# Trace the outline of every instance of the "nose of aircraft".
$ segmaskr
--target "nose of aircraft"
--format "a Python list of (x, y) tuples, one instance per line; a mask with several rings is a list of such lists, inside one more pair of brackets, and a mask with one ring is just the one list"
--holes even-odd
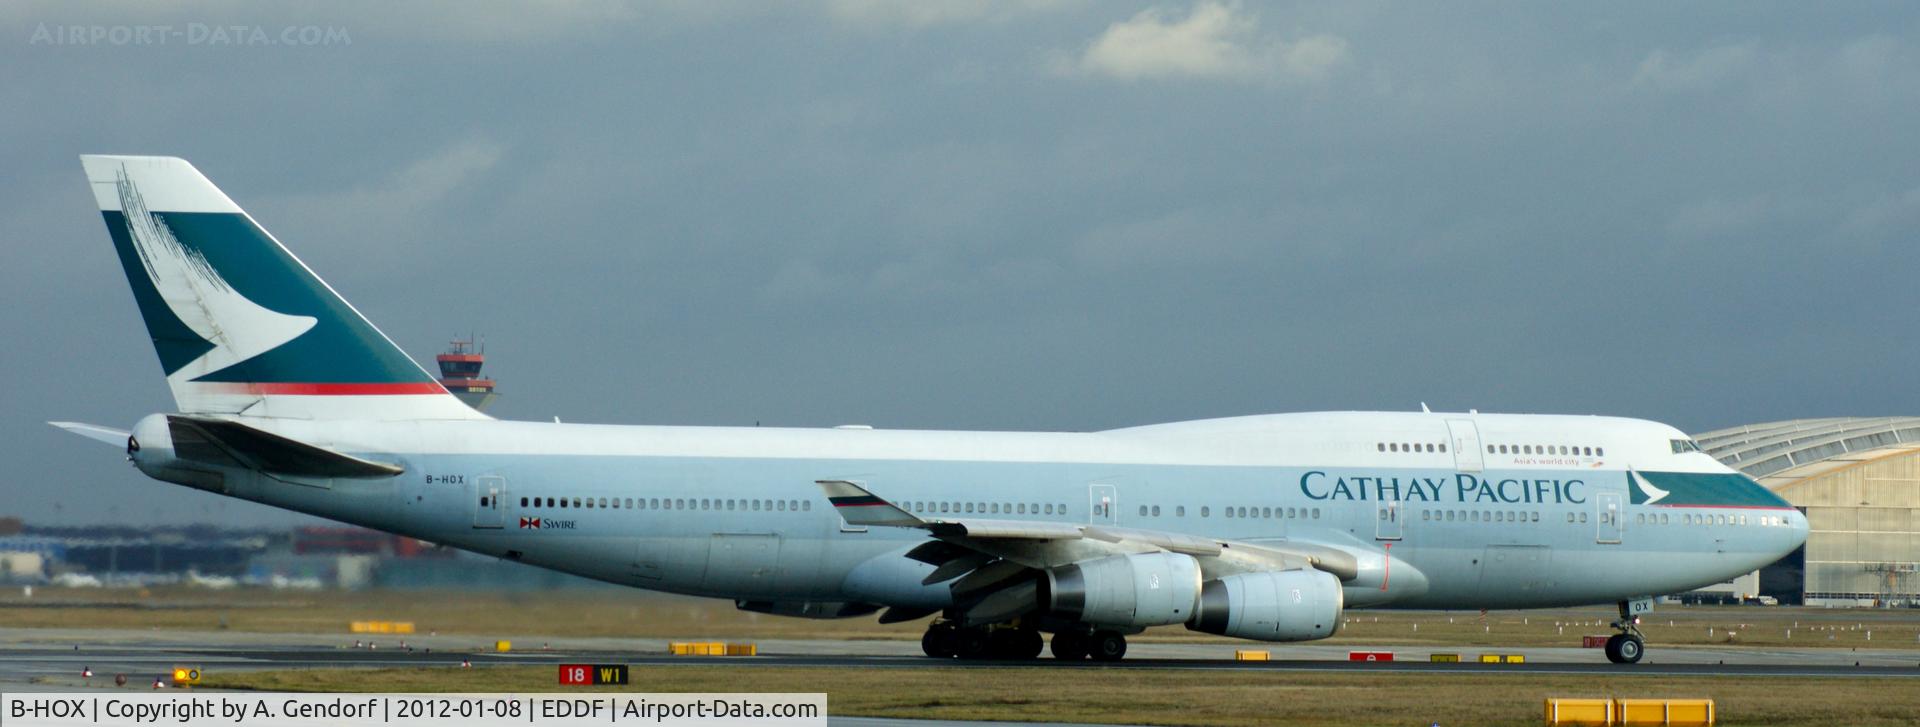
[(1737, 501), (1748, 505), (1759, 505), (1770, 508), (1778, 508), (1784, 527), (1768, 528), (1771, 532), (1761, 541), (1774, 550), (1775, 558), (1784, 557), (1803, 545), (1807, 539), (1810, 526), (1805, 515), (1778, 494), (1750, 476), (1728, 469), (1727, 472), (1735, 474), (1742, 483)]
[(1783, 556), (1804, 545), (1808, 537), (1810, 528), (1808, 521), (1804, 514), (1796, 509), (1790, 512), (1788, 519), (1791, 536), (1790, 540), (1782, 554)]

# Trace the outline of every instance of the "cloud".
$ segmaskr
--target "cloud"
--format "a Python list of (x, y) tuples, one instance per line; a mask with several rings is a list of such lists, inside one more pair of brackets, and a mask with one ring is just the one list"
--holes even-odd
[(346, 208), (361, 209), (375, 207), (406, 211), (437, 202), (498, 162), (504, 150), (499, 144), (481, 137), (470, 137), (456, 142), (393, 173), (381, 183), (358, 188), (333, 197), (339, 202), (349, 204)]
[(1759, 56), (1756, 43), (1748, 42), (1718, 45), (1688, 54), (1676, 54), (1663, 50), (1654, 50), (1645, 57), (1637, 68), (1633, 80), (1633, 85), (1667, 91), (1693, 90), (1709, 87), (1740, 74), (1753, 65)]
[(458, 234), (443, 226), (445, 210), (460, 206), (449, 202), (450, 197), (469, 188), (499, 162), (505, 150), (500, 144), (478, 135), (454, 142), (385, 175), (348, 188), (319, 191), (271, 200), (260, 206), (277, 208), (273, 219), (262, 221), (272, 230), (276, 220), (286, 221), (289, 228), (312, 230), (329, 238), (326, 245), (361, 255), (376, 253), (389, 258), (398, 253), (416, 257), (431, 256), (431, 250), (455, 243)]
[(1863, 203), (1847, 212), (1840, 221), (1832, 236), (1834, 243), (1851, 243), (1858, 246), (1869, 247), (1899, 242), (1910, 235), (1910, 231), (1920, 226), (1920, 186), (1897, 192), (1887, 192)]
[(1677, 209), (1669, 218), (1666, 225), (1667, 234), (1676, 239), (1720, 238), (1748, 233), (1759, 229), (1779, 206), (1772, 195), (1756, 195), (1748, 197), (1731, 199), (1716, 197), (1687, 204)]
[(1348, 59), (1348, 41), (1332, 35), (1316, 35), (1288, 43), (1260, 32), (1258, 17), (1241, 11), (1239, 6), (1202, 1), (1183, 18), (1163, 6), (1150, 8), (1125, 21), (1112, 24), (1077, 57), (1057, 63), (1055, 69), (1067, 74), (1103, 77), (1126, 81), (1177, 78), (1252, 79), (1261, 78), (1288, 78), (1318, 81)]
[(843, 24), (876, 30), (889, 29), (921, 29), (935, 26), (977, 22), (1002, 22), (1033, 13), (1050, 11), (1078, 4), (1077, 0), (919, 0), (908, 2), (885, 0), (829, 0), (826, 6), (829, 16)]
[(662, 0), (642, 7), (622, 0), (554, 0), (535, 4), (462, 2), (458, 0), (425, 0), (397, 3), (374, 0), (344, 0), (328, 3), (265, 6), (243, 0), (210, 0), (194, 3), (106, 3), (85, 5), (49, 0), (21, 0), (0, 5), (0, 25), (24, 27), (87, 25), (166, 25), (184, 29), (193, 24), (260, 27), (273, 36), (281, 27), (309, 24), (341, 28), (353, 42), (371, 38), (490, 44), (540, 44), (606, 34), (610, 28), (698, 24), (760, 10), (750, 5), (700, 0)]
[(375, 29), (400, 37), (429, 37), (455, 41), (524, 43), (541, 42), (600, 32), (611, 26), (623, 25), (636, 21), (639, 15), (632, 6), (613, 0), (562, 0), (531, 5), (448, 2), (444, 0), (431, 0), (427, 2), (391, 3), (373, 3), (358, 9), (355, 16), (374, 19), (379, 25)]
[(1347, 59), (1348, 44), (1343, 38), (1329, 35), (1315, 35), (1280, 47), (1280, 70), (1291, 76), (1319, 80)]
[(1804, 189), (1773, 190), (1747, 196), (1716, 196), (1682, 205), (1668, 218), (1665, 228), (1670, 240), (1679, 243), (1724, 243), (1748, 249), (1777, 240), (1789, 240), (1796, 246), (1850, 254), (1868, 253), (1903, 243), (1920, 223), (1920, 187), (1883, 187), (1877, 189), (1827, 193)]

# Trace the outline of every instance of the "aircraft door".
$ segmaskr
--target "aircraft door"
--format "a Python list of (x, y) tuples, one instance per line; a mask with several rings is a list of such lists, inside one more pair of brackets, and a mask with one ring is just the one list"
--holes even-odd
[(1461, 419), (1449, 419), (1447, 423), (1458, 472), (1477, 473), (1483, 470), (1483, 461), (1480, 442), (1477, 433), (1477, 427), (1473, 421)]
[(1623, 514), (1622, 499), (1620, 493), (1600, 493), (1595, 496), (1597, 527), (1596, 542), (1602, 544), (1621, 544), (1623, 527), (1622, 518)]
[(1117, 499), (1116, 486), (1112, 484), (1090, 484), (1089, 489), (1089, 523), (1096, 525), (1117, 525)]
[(472, 524), (475, 529), (498, 529), (504, 526), (506, 514), (505, 501), (507, 497), (506, 479), (498, 476), (482, 476), (475, 479), (470, 494), (475, 507)]
[(1402, 503), (1398, 501), (1381, 501), (1377, 503), (1376, 522), (1376, 540), (1393, 541), (1401, 540), (1403, 535), (1402, 520)]

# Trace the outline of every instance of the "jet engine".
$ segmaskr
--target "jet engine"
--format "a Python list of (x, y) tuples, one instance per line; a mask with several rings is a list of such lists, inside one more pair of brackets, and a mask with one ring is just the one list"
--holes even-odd
[(1202, 588), (1197, 612), (1187, 627), (1192, 630), (1245, 639), (1275, 642), (1315, 640), (1332, 636), (1338, 629), (1343, 609), (1343, 590), (1337, 577), (1325, 571), (1302, 569), (1245, 573), (1206, 582)]
[(1140, 628), (1186, 622), (1193, 617), (1200, 594), (1200, 566), (1192, 556), (1167, 552), (1116, 555), (1047, 570), (1039, 602), (1049, 614), (1062, 619), (1104, 626)]

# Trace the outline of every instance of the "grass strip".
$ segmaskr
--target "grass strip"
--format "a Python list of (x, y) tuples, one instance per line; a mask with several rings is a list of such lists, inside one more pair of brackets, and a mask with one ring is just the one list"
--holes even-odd
[(613, 690), (641, 692), (826, 692), (832, 715), (928, 719), (1077, 722), (1158, 725), (1540, 725), (1545, 697), (1713, 698), (1723, 725), (1913, 725), (1920, 721), (1920, 686), (1903, 680), (1830, 678), (1543, 675), (1443, 675), (1399, 673), (1339, 674), (1268, 672), (1206, 672), (1085, 668), (820, 668), (738, 666), (634, 667), (629, 687), (565, 688), (557, 686), (554, 667), (427, 668), (263, 671), (209, 675), (203, 685), (229, 689), (336, 692), (578, 692), (584, 696)]

